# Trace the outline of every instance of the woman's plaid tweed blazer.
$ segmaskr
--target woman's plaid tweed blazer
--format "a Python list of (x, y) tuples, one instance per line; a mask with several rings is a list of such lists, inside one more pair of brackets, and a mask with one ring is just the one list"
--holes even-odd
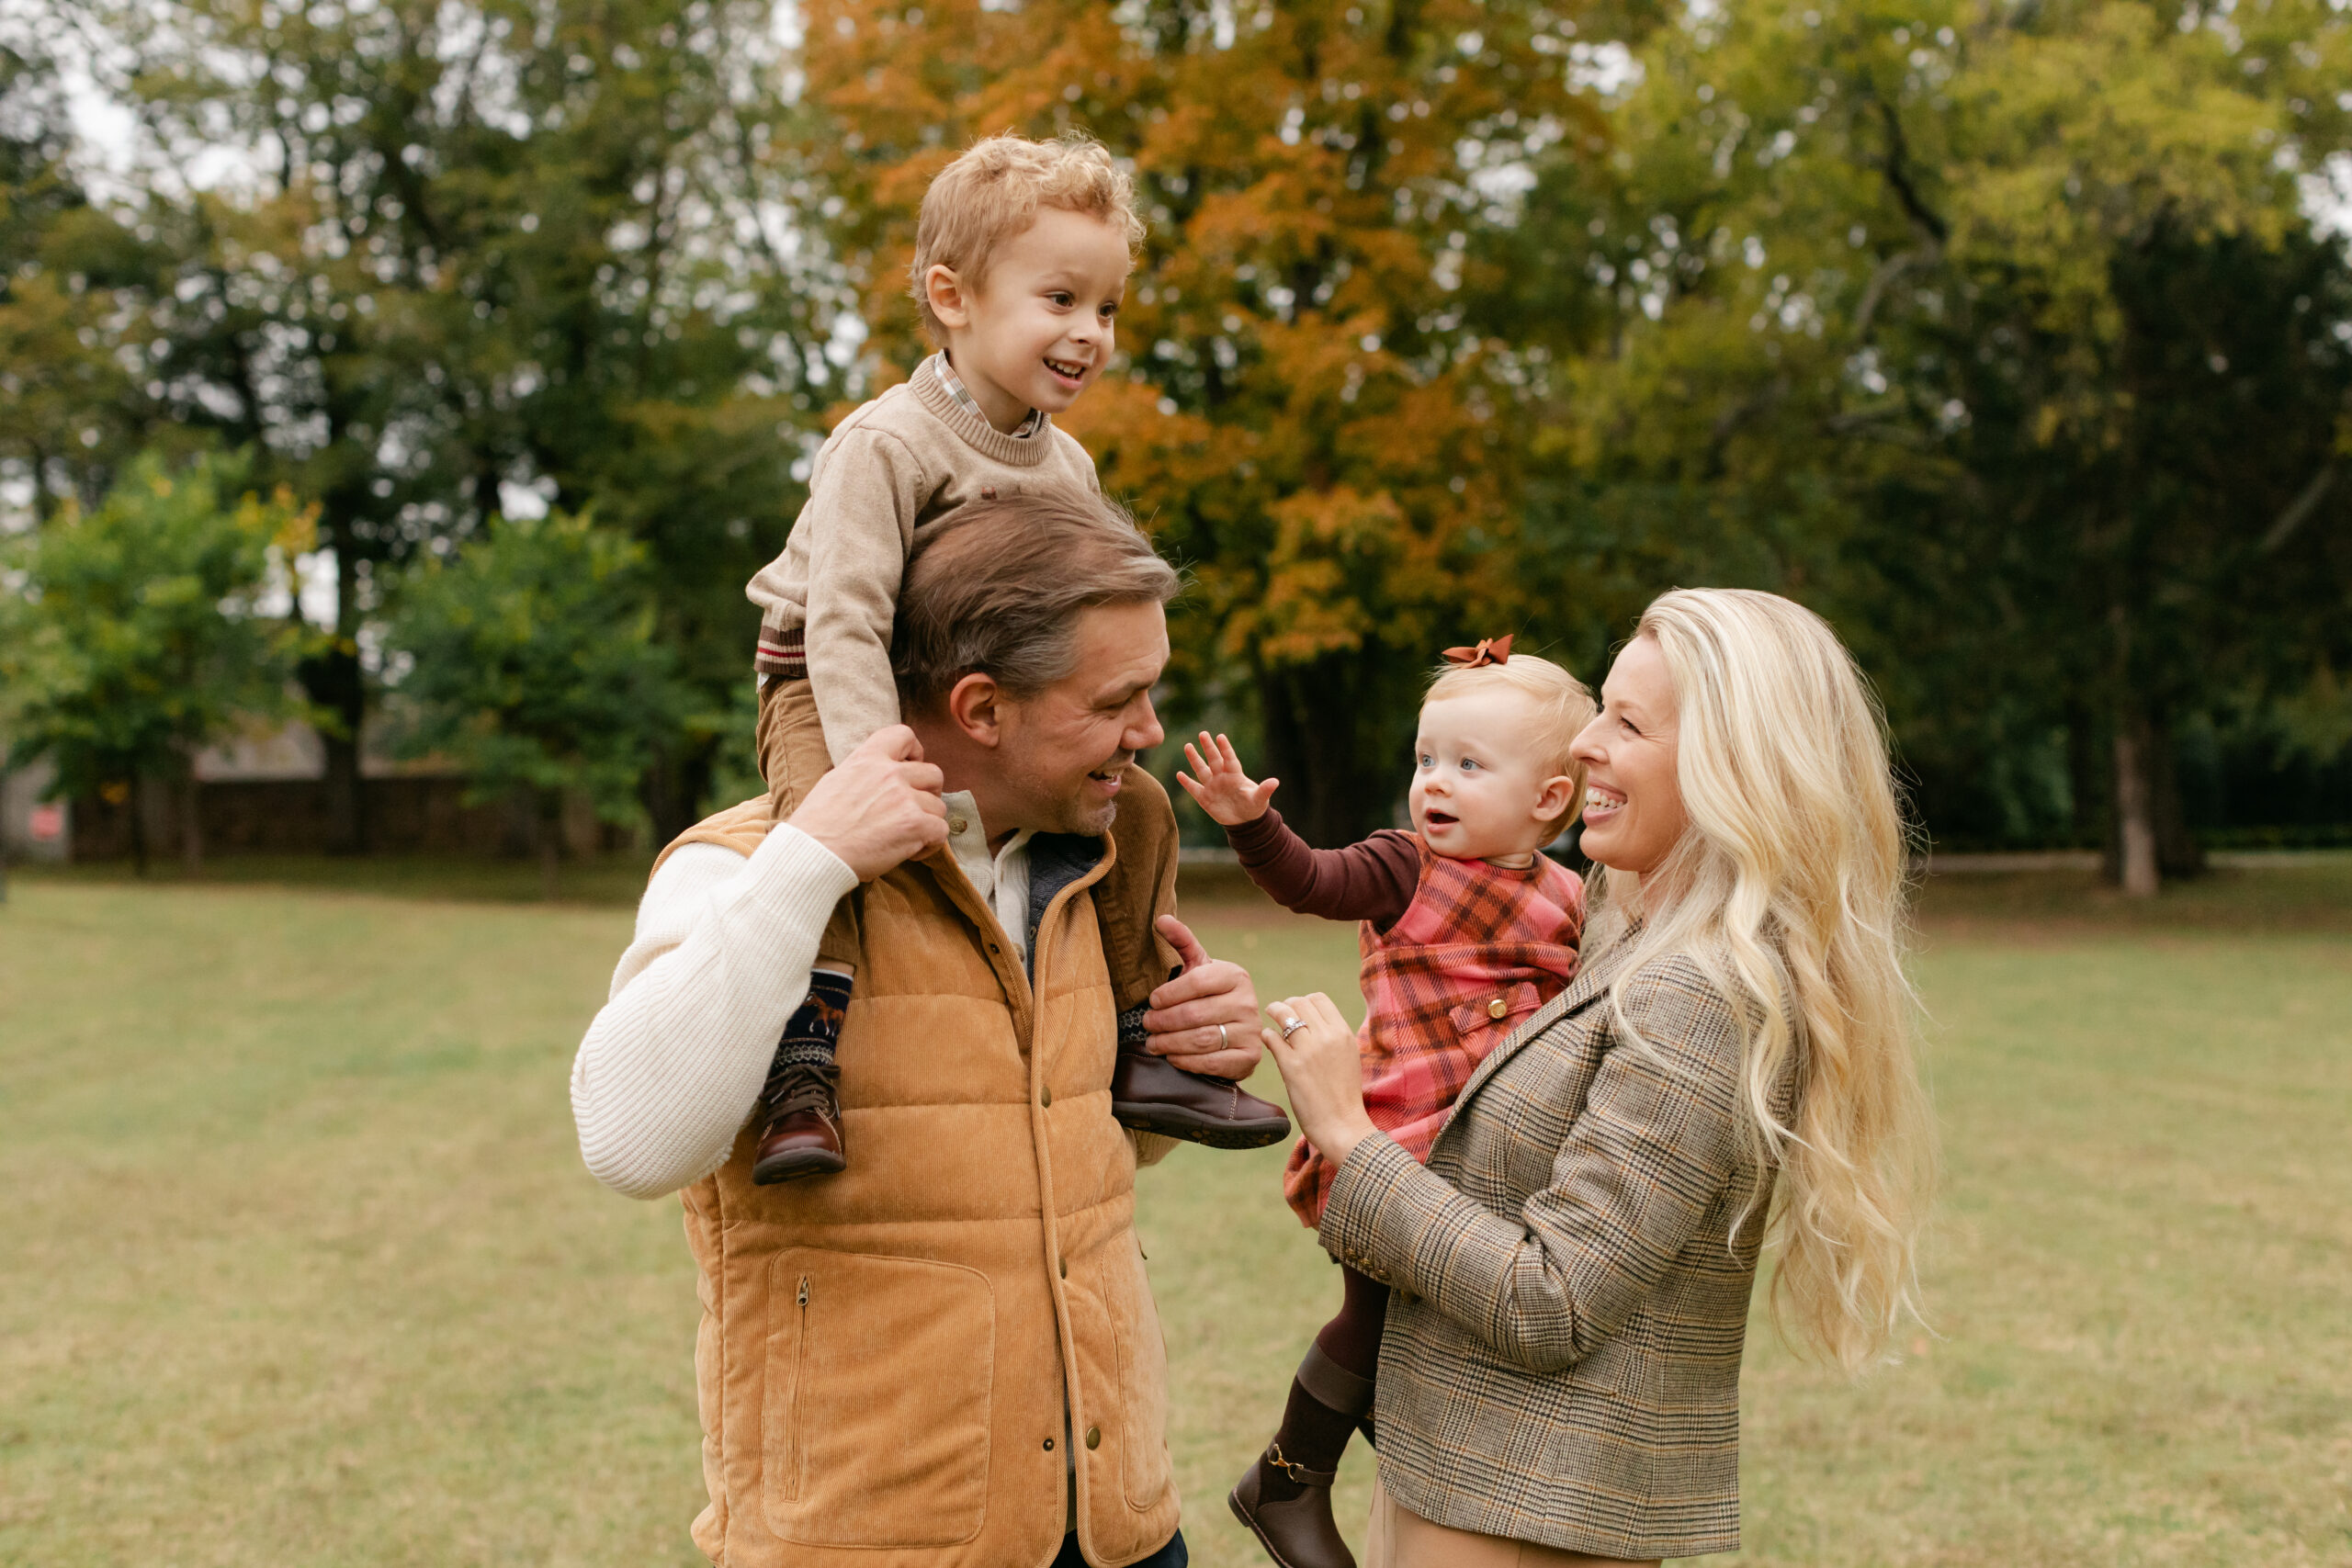
[(1738, 1544), (1737, 1400), (1743, 1343), (1770, 1178), (1752, 1160), (1740, 1123), (1741, 1032), (1732, 1006), (1689, 957), (1657, 959), (1631, 976), (1624, 1010), (1645, 1046), (1620, 1038), (1607, 994), (1631, 944), (1589, 959), (1586, 972), (1494, 1052), (1467, 1084), (1424, 1167), (1384, 1135), (1365, 1136), (1340, 1170), (1317, 1235), (1336, 1258), (1394, 1286), (1378, 1372), (1376, 1422), (1382, 1483), (1400, 1505), (1443, 1526), (1636, 1561), (1736, 1550)]

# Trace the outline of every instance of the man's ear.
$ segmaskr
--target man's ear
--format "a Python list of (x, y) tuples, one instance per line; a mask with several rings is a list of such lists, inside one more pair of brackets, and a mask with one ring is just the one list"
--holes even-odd
[(943, 264), (934, 264), (926, 271), (923, 281), (925, 298), (933, 313), (946, 329), (962, 331), (970, 323), (970, 302), (968, 295), (954, 270)]
[(960, 678), (946, 696), (944, 706), (951, 725), (977, 744), (992, 748), (1001, 743), (1002, 691), (993, 676), (975, 671)]

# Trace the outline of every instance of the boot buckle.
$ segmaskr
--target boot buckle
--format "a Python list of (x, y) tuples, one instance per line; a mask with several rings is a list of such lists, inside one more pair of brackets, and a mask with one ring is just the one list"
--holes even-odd
[(1288, 1460), (1282, 1454), (1278, 1443), (1271, 1443), (1263, 1457), (1266, 1463), (1283, 1473), (1295, 1484), (1309, 1486), (1330, 1486), (1336, 1479), (1336, 1472), (1325, 1472), (1314, 1471), (1301, 1463)]

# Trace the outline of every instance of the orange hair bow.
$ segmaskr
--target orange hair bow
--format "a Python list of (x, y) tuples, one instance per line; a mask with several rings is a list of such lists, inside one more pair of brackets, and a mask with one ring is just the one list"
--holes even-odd
[(1507, 635), (1499, 637), (1483, 638), (1474, 647), (1454, 647), (1444, 649), (1442, 657), (1451, 663), (1469, 668), (1476, 668), (1490, 664), (1500, 665), (1507, 664), (1513, 640), (1513, 635)]

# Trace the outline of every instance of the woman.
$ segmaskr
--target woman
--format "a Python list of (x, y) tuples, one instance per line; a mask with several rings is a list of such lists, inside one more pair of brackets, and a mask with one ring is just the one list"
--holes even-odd
[(1267, 1035), (1304, 1134), (1339, 1168), (1318, 1235), (1335, 1258), (1394, 1287), (1377, 1384), (1380, 1473), (1371, 1532), (1371, 1568), (1497, 1563), (1645, 1563), (1738, 1547), (1737, 1391), (1745, 1324), (1761, 1244), (1776, 1245), (1775, 1318), (1849, 1371), (1871, 1361), (1914, 1302), (1913, 1248), (1931, 1164), (1930, 1133), (1912, 1051), (1914, 1003), (1900, 965), (1904, 835), (1880, 716), (1848, 654), (1824, 622), (1788, 600), (1747, 591), (1674, 591), (1651, 604), (1602, 687), (1603, 708), (1575, 747), (1588, 771), (1582, 847), (1607, 872), (1591, 914), (1579, 978), (1483, 1063), (1422, 1168), (1366, 1118), (1352, 1032), (1325, 995), (1274, 1004)]

